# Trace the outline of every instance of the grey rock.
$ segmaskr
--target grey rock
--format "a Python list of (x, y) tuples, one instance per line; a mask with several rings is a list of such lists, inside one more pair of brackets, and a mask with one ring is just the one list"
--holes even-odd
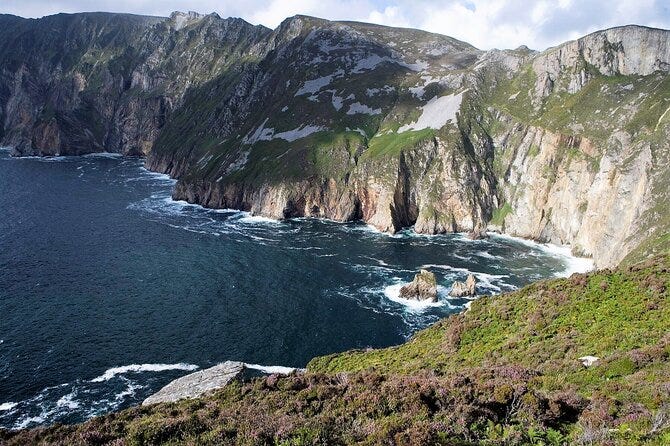
[(414, 279), (411, 283), (404, 286), (400, 289), (400, 297), (402, 298), (423, 301), (437, 302), (437, 284), (435, 276), (432, 272), (426, 270), (422, 270), (417, 274), (415, 275)]
[(452, 286), (452, 288), (449, 293), (450, 296), (457, 297), (476, 296), (476, 280), (473, 274), (469, 274), (465, 282), (455, 281)]
[(245, 366), (242, 362), (227, 361), (213, 367), (186, 375), (171, 382), (160, 390), (143, 401), (142, 405), (147, 405), (165, 402), (174, 402), (182, 399), (199, 397), (204, 394), (223, 387), (239, 375), (244, 370)]

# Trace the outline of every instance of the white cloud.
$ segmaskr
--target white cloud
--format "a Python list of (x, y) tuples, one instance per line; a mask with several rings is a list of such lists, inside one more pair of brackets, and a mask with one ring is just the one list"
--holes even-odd
[(285, 18), (297, 14), (313, 15), (333, 20), (358, 20), (393, 26), (414, 27), (451, 36), (468, 42), (480, 48), (513, 48), (523, 44), (539, 50), (599, 29), (631, 23), (670, 29), (670, 3), (666, 0), (456, 0), (415, 0), (411, 2), (399, 0), (247, 0), (243, 3), (236, 0), (165, 0), (158, 2), (154, 0), (1, 0), (0, 13), (9, 13), (30, 17), (38, 17), (59, 12), (72, 12), (97, 10), (167, 16), (173, 10), (193, 10), (204, 13), (215, 12), (224, 17), (231, 16), (241, 17), (255, 24), (259, 23), (274, 28)]
[(377, 10), (372, 11), (364, 21), (372, 23), (383, 24), (388, 26), (403, 27), (409, 27), (412, 25), (403, 14), (400, 8), (396, 6), (387, 6), (381, 12)]

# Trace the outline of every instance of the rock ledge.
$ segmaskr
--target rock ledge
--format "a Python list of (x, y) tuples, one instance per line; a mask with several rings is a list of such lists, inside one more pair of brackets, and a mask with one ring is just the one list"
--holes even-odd
[(143, 401), (142, 406), (165, 402), (173, 402), (187, 398), (194, 398), (216, 389), (223, 387), (238, 376), (245, 369), (245, 364), (241, 362), (227, 361), (213, 367), (186, 375), (171, 382), (160, 390)]

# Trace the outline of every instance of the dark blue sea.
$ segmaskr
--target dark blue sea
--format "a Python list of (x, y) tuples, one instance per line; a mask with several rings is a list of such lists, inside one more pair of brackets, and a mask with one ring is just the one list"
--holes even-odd
[[(586, 265), (561, 249), (498, 236), (485, 241), (470, 241), (464, 235), (420, 236), (408, 230), (394, 236), (379, 233), (363, 224), (344, 224), (308, 219), (276, 222), (233, 211), (211, 210), (171, 200), (172, 179), (144, 170), (142, 160), (105, 156), (12, 159), (7, 151), (0, 151), (0, 427), (13, 429), (79, 421), (136, 404), (178, 376), (228, 360), (273, 366), (304, 367), (312, 357), (354, 348), (381, 347), (402, 343), (413, 333), (454, 312), (462, 311), (469, 301), (446, 296), (452, 282), (475, 273), (482, 294), (512, 290), (534, 280), (564, 274)], [(437, 274), (441, 294), (439, 303), (431, 306), (412, 305), (397, 298), (400, 285), (411, 280), (418, 268), (427, 268)]]

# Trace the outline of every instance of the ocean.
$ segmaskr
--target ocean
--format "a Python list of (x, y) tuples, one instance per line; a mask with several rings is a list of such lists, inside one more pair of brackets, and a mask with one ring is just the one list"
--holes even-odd
[[(311, 219), (275, 221), (232, 210), (211, 210), (170, 199), (174, 181), (144, 169), (142, 160), (106, 154), (80, 157), (11, 158), (6, 150), (0, 153), (0, 402), (0, 427), (14, 429), (61, 423), (73, 423), (137, 404), (175, 378), (229, 359), (268, 366), (304, 367), (312, 357), (355, 348), (383, 347), (402, 343), (417, 331), (450, 314), (464, 310), (470, 301), (447, 296), (451, 283), (474, 273), (481, 294), (493, 294), (512, 290), (536, 280), (588, 269), (591, 262), (571, 257), (567, 249), (500, 236), (474, 242), (461, 234), (422, 236), (409, 229), (392, 236), (377, 231), (361, 223), (340, 223)], [(438, 278), (440, 299), (436, 304), (417, 304), (399, 298), (399, 290), (421, 267), (433, 271)]]

